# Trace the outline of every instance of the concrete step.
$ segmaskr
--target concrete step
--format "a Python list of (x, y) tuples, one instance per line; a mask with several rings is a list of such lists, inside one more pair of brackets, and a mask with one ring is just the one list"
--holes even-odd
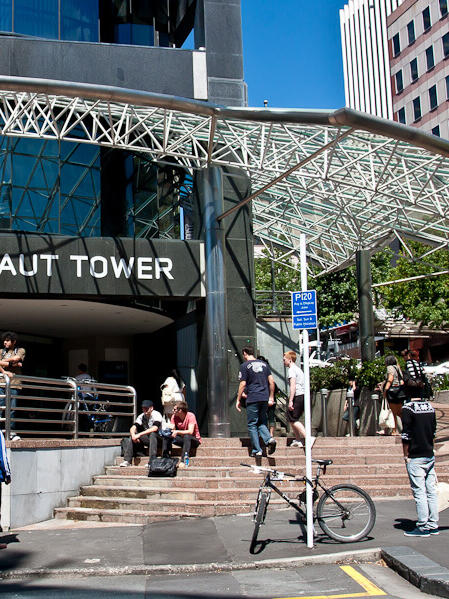
[(66, 519), (80, 521), (130, 523), (143, 525), (166, 520), (175, 520), (183, 518), (192, 518), (201, 517), (201, 514), (187, 511), (183, 512), (181, 511), (175, 514), (167, 512), (149, 511), (144, 512), (140, 511), (112, 509), (112, 510), (88, 508), (65, 507), (65, 508), (55, 508), (55, 518), (60, 519)]
[[(400, 445), (401, 441), (400, 436), (382, 436), (346, 437), (317, 437), (316, 444), (320, 446), (328, 446), (332, 445), (345, 446), (367, 446), (372, 447), (375, 445)], [(230, 438), (203, 438), (200, 448), (211, 447), (249, 447), (251, 443), (249, 437), (234, 437)], [(287, 437), (276, 437), (277, 447), (289, 446), (294, 439), (291, 435)]]

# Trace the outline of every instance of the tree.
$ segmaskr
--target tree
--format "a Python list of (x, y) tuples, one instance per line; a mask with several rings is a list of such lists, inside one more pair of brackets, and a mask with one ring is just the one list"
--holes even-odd
[[(379, 287), (377, 293), (384, 307), (398, 316), (403, 316), (416, 322), (439, 328), (449, 327), (449, 308), (447, 302), (449, 291), (449, 275), (444, 275)], [(387, 278), (382, 280), (395, 280), (449, 269), (449, 252), (445, 250), (438, 250), (420, 260), (423, 255), (432, 248), (422, 243), (410, 241), (408, 245), (415, 258), (411, 258), (404, 248), (401, 249), (395, 266), (391, 268)]]

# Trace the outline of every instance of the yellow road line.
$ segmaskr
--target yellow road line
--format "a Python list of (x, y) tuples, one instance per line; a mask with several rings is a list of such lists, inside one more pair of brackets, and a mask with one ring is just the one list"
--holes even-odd
[(387, 593), (383, 591), (375, 585), (351, 566), (340, 566), (341, 569), (358, 583), (364, 590), (364, 592), (345, 594), (323, 595), (303, 596), (276, 598), (279, 599), (345, 599), (361, 597), (370, 597), (385, 596)]

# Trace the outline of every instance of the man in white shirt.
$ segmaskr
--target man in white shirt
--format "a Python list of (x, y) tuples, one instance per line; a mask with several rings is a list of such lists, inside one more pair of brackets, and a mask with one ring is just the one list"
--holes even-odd
[[(304, 376), (303, 372), (296, 364), (297, 354), (293, 351), (287, 351), (283, 357), (284, 365), (288, 368), (289, 390), (289, 398), (287, 414), (287, 418), (290, 423), (293, 432), (295, 436), (295, 440), (291, 443), (291, 447), (304, 447), (301, 439), (305, 439), (306, 435), (306, 431), (304, 425), (299, 421), (304, 411)], [(311, 448), (315, 441), (315, 437), (311, 437)]]
[(153, 402), (145, 399), (142, 403), (142, 413), (137, 417), (135, 422), (130, 429), (130, 437), (124, 439), (122, 443), (124, 461), (119, 465), (122, 467), (127, 467), (131, 465), (132, 459), (138, 452), (142, 452), (145, 446), (149, 446), (149, 458), (156, 457), (158, 444), (158, 431), (162, 422), (162, 415), (153, 408)]

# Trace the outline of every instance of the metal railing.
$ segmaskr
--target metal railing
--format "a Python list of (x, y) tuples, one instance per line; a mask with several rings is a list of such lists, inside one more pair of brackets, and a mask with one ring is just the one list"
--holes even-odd
[(257, 316), (291, 316), (291, 292), (286, 291), (255, 290), (255, 303)]
[(137, 398), (135, 389), (130, 386), (117, 385), (87, 381), (80, 383), (70, 377), (58, 379), (24, 376), (12, 381), (4, 374), (0, 379), (0, 427), (4, 428), (7, 439), (13, 434), (23, 437), (58, 437), (69, 438), (92, 437), (121, 437), (128, 432), (137, 415)]

